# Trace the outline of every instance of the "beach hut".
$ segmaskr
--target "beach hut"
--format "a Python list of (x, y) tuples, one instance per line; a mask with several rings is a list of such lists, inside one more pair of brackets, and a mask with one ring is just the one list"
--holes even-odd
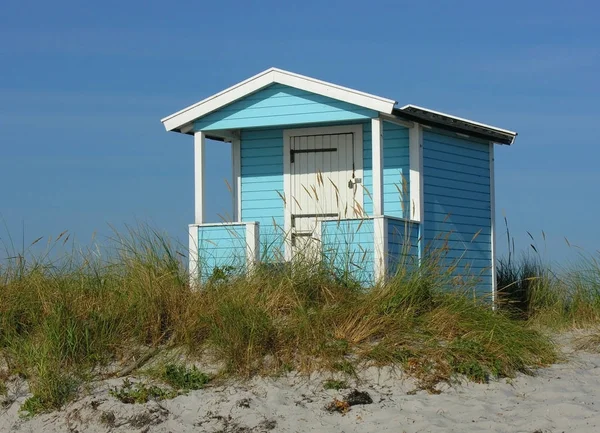
[[(189, 226), (191, 278), (202, 281), (217, 272), (248, 270), (260, 262), (271, 265), (289, 262), (300, 256), (327, 260), (334, 267), (344, 267), (366, 286), (392, 275), (399, 263), (417, 263), (433, 252), (443, 252), (443, 259), (457, 276), (475, 277), (480, 291), (495, 293), (494, 144), (512, 145), (517, 133), (414, 105), (397, 106), (395, 101), (275, 68), (271, 68), (161, 120), (166, 130), (193, 136), (195, 177), (195, 221)], [(233, 221), (207, 221), (205, 217), (207, 184), (205, 177), (205, 143), (207, 139), (230, 143), (232, 151)]]

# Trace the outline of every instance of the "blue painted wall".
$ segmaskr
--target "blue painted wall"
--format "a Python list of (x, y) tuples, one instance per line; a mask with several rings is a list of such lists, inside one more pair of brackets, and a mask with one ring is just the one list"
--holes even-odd
[[(409, 199), (409, 143), (408, 128), (403, 127), (389, 122), (383, 122), (384, 170), (383, 188), (384, 192), (384, 214), (400, 218), (408, 217), (409, 213), (408, 203)], [(367, 192), (364, 193), (364, 208), (367, 215), (371, 216), (373, 211), (372, 198), (373, 190), (372, 167), (372, 135), (371, 121), (363, 123), (363, 184)], [(400, 192), (406, 191), (404, 197)]]
[(425, 209), (424, 234), (426, 249), (430, 251), (444, 249), (445, 264), (449, 265), (454, 263), (458, 265), (455, 274), (460, 275), (476, 275), (481, 279), (477, 289), (483, 292), (491, 292), (492, 284), (491, 259), (491, 208), (490, 193), (489, 144), (471, 139), (465, 139), (442, 132), (425, 130), (423, 136), (424, 193)]
[(224, 225), (222, 226), (207, 226), (198, 228), (198, 236), (199, 268), (201, 281), (205, 281), (212, 275), (214, 268), (218, 267), (225, 270), (228, 266), (237, 269), (244, 269), (246, 264), (246, 229), (245, 225)]
[(194, 122), (195, 130), (241, 129), (240, 128), (264, 127), (280, 125), (294, 125), (318, 122), (331, 122), (368, 119), (378, 115), (375, 111), (323, 96), (279, 84), (273, 84), (226, 106), (199, 119)]
[(419, 238), (419, 227), (418, 223), (413, 223), (393, 218), (387, 218), (388, 244), (388, 275), (394, 275), (400, 266), (415, 267), (419, 262), (418, 246)]
[(340, 274), (347, 272), (358, 281), (367, 286), (374, 282), (374, 244), (373, 233), (374, 227), (372, 218), (362, 220), (350, 220), (328, 221), (322, 222), (322, 235), (321, 239), (324, 256), (329, 264)]
[(264, 260), (282, 261), (284, 253), (284, 209), (283, 194), (283, 128), (271, 129), (242, 130), (241, 141), (241, 190), (242, 198), (241, 211), (242, 221), (257, 221), (260, 225), (260, 238), (261, 254)]
[(384, 154), (384, 168), (383, 179), (384, 201), (384, 211), (385, 215), (401, 218), (406, 218), (410, 216), (409, 199), (409, 129), (402, 126), (387, 122), (383, 122)]

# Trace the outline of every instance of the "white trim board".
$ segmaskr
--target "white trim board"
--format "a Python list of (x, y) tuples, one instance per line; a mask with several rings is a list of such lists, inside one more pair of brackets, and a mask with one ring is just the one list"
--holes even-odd
[[(411, 108), (428, 112), (439, 116), (446, 117), (456, 120), (497, 131), (498, 132), (513, 136), (513, 141), (519, 133), (512, 131), (475, 121), (441, 112), (423, 107), (412, 104), (409, 104), (399, 108), (400, 111), (409, 109)], [(468, 131), (464, 133), (468, 135)]]
[(410, 208), (408, 213), (412, 220), (422, 223), (424, 219), (423, 175), (423, 157), (422, 153), (423, 141), (423, 137), (421, 125), (415, 123), (413, 127), (409, 129), (409, 206)]
[(277, 83), (325, 96), (376, 111), (391, 114), (396, 103), (392, 100), (359, 91), (276, 68), (271, 68), (188, 107), (166, 117), (161, 120), (166, 130), (170, 131), (181, 128), (194, 120), (272, 84)]
[(241, 167), (241, 140), (237, 138), (231, 142), (232, 156), (232, 179), (233, 221), (242, 222), (242, 208)]
[(200, 227), (198, 228), (207, 227), (228, 226), (240, 226), (248, 224), (258, 224), (258, 222), (256, 221), (246, 221), (244, 222), (228, 222), (210, 223), (194, 224), (190, 224), (189, 227)]
[(199, 278), (199, 268), (198, 257), (199, 253), (198, 248), (198, 236), (199, 226), (196, 224), (190, 224), (188, 230), (189, 234), (188, 245), (188, 266), (190, 286), (193, 288), (197, 286)]
[(373, 216), (379, 216), (384, 215), (385, 207), (384, 207), (383, 184), (384, 156), (383, 127), (383, 123), (381, 119), (377, 118), (372, 118), (371, 123), (372, 135), (371, 139), (372, 151), (372, 192)]
[(375, 283), (384, 281), (387, 276), (388, 252), (388, 220), (384, 215), (373, 216), (373, 227), (374, 267), (374, 271)]
[[(355, 142), (354, 151), (356, 177), (361, 178), (364, 182), (363, 159), (363, 124), (353, 124), (351, 125), (344, 125), (323, 127), (295, 128), (285, 129), (283, 132), (283, 173), (284, 195), (285, 200), (284, 205), (284, 229), (286, 238), (284, 242), (284, 259), (289, 262), (292, 258), (292, 248), (290, 236), (291, 232), (291, 198), (292, 194), (291, 187), (291, 177), (290, 146), (292, 137), (304, 135), (319, 135), (334, 134), (353, 133)], [(359, 204), (364, 210), (364, 195), (362, 189), (358, 188), (360, 192), (359, 200)]]
[(492, 303), (495, 309), (497, 298), (496, 262), (496, 236), (495, 205), (495, 192), (494, 153), (494, 143), (490, 143), (489, 157), (490, 177), (490, 201), (491, 223), (491, 258), (492, 288)]
[(204, 221), (204, 196), (205, 174), (205, 144), (206, 138), (204, 132), (196, 132), (194, 135), (194, 177), (195, 217), (194, 222), (201, 225)]
[(259, 227), (259, 223), (255, 222), (245, 223), (246, 227), (246, 244), (247, 242), (246, 252), (247, 268), (249, 271), (253, 269), (260, 260), (260, 242)]

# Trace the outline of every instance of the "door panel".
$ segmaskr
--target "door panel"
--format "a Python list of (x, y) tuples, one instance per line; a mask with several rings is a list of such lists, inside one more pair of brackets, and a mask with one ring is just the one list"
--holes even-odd
[(296, 253), (301, 250), (315, 250), (319, 243), (314, 238), (314, 232), (318, 218), (354, 218), (360, 216), (356, 202), (362, 207), (362, 186), (358, 184), (362, 181), (357, 175), (357, 166), (362, 168), (362, 161), (354, 160), (360, 153), (356, 151), (353, 133), (341, 133), (339, 134), (304, 135), (292, 136), (290, 140), (291, 199), (292, 229), (292, 243)]

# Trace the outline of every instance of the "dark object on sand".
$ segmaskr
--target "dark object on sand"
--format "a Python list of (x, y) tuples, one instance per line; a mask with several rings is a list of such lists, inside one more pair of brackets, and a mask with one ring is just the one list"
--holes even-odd
[(359, 391), (355, 389), (345, 397), (345, 401), (351, 406), (358, 405), (372, 404), (373, 401), (370, 395), (365, 391)]
[(325, 410), (332, 412), (338, 412), (344, 414), (349, 411), (351, 406), (358, 405), (362, 405), (374, 403), (371, 397), (367, 392), (355, 390), (351, 392), (342, 400), (335, 399), (325, 407)]

